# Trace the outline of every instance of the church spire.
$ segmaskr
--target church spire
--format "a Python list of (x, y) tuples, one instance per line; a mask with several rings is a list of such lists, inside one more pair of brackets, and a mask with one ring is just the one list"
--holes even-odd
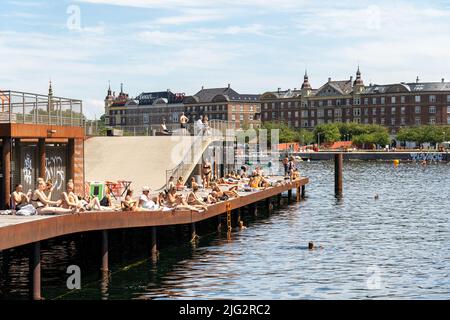
[(362, 86), (364, 85), (361, 75), (359, 64), (358, 65), (356, 74), (356, 78), (353, 85), (356, 86)]
[(310, 91), (311, 87), (311, 86), (309, 82), (309, 79), (306, 68), (305, 70), (304, 79), (303, 83), (301, 87), (301, 89), (309, 89)]
[(53, 96), (52, 83), (51, 79), (50, 81), (49, 79), (49, 87), (48, 94), (49, 96)]

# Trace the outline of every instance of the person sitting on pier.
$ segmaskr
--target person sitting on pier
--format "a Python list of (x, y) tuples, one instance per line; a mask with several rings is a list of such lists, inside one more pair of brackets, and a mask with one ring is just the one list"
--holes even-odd
[(105, 190), (105, 195), (100, 201), (100, 205), (105, 208), (109, 208), (113, 209), (114, 207), (112, 203), (111, 189), (108, 187), (106, 187)]
[(180, 176), (177, 181), (176, 186), (177, 191), (183, 191), (185, 189), (185, 185), (184, 178), (181, 176)]
[(166, 186), (166, 192), (169, 192), (174, 186), (175, 188), (175, 184), (174, 181), (175, 177), (174, 176), (170, 176)]
[(123, 211), (139, 211), (138, 202), (137, 200), (133, 200), (132, 195), (133, 197), (133, 190), (128, 188), (125, 199), (121, 201), (121, 207)]
[(291, 179), (292, 181), (300, 179), (300, 174), (297, 168), (296, 168), (292, 170), (291, 175)]
[(166, 124), (166, 120), (164, 118), (161, 124), (161, 132), (166, 135), (170, 135), (171, 133), (167, 128)]
[(16, 183), (14, 192), (11, 195), (12, 204), (14, 209), (18, 211), (19, 210), (23, 207), (29, 204), (29, 195), (26, 195), (23, 191), (23, 187), (21, 184), (17, 184)]
[(142, 194), (139, 199), (139, 205), (138, 203), (139, 208), (140, 208), (147, 210), (159, 210), (159, 205), (158, 205), (151, 199), (149, 195), (150, 193), (150, 189), (148, 186), (144, 186), (142, 189)]
[(260, 176), (264, 176), (262, 175), (264, 174), (262, 169), (258, 164), (255, 169), (256, 175)]
[(44, 192), (47, 198), (50, 199), (51, 199), (52, 193), (54, 189), (54, 188), (53, 184), (52, 179), (48, 179), (46, 182), (46, 186)]
[(60, 206), (61, 208), (70, 209), (77, 211), (84, 211), (84, 209), (81, 202), (78, 201), (78, 198), (73, 191), (74, 189), (74, 185), (72, 180), (69, 180), (66, 185), (66, 191), (61, 193), (61, 202)]
[(206, 211), (207, 209), (200, 206), (200, 208), (196, 206), (192, 206), (187, 203), (187, 201), (183, 195), (179, 194), (176, 193), (176, 188), (172, 188), (169, 192), (166, 197), (166, 203), (165, 205), (170, 208), (175, 208), (181, 210), (203, 211), (204, 210)]
[(45, 191), (48, 188), (46, 183), (43, 178), (38, 178), (37, 184), (37, 188), (34, 192), (31, 198), (31, 203), (36, 210), (38, 214), (48, 214), (69, 213), (73, 213), (77, 210), (63, 208), (59, 207), (51, 207), (54, 206), (59, 206), (61, 203), (61, 201), (52, 201), (46, 196)]
[(241, 165), (241, 170), (240, 177), (242, 178), (246, 178), (248, 177), (247, 172), (247, 168), (244, 164), (242, 167)]
[(192, 190), (187, 197), (187, 203), (190, 205), (201, 208), (207, 210), (207, 203), (209, 196), (203, 199), (202, 200), (198, 194), (198, 186), (195, 186)]

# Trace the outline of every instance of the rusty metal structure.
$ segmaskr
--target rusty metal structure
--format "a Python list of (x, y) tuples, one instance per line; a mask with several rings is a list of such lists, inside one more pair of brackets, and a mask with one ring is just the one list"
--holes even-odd
[(62, 189), (67, 179), (73, 179), (76, 185), (81, 188), (84, 183), (83, 159), (84, 119), (81, 100), (71, 99), (53, 96), (50, 86), (49, 95), (45, 95), (14, 91), (0, 91), (1, 102), (0, 111), (1, 167), (0, 184), (0, 209), (11, 208), (10, 195), (15, 184), (23, 184), (26, 191), (35, 187), (36, 178), (41, 177), (47, 180), (52, 179), (56, 185), (56, 192), (54, 196), (58, 196), (58, 190)]

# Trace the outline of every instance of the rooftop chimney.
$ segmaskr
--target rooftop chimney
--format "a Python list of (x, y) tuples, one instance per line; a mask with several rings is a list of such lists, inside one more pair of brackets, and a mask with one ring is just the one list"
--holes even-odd
[(331, 77), (329, 77), (328, 80), (328, 82), (331, 82)]
[(228, 90), (230, 87), (230, 83), (228, 83)]
[(419, 80), (419, 76), (417, 76), (416, 81), (416, 83), (419, 83), (420, 79)]
[(441, 82), (444, 83), (445, 81), (444, 77), (443, 79), (442, 77)]
[(278, 90), (278, 94), (281, 90), (281, 89), (279, 86)]
[(353, 76), (350, 76), (350, 82), (353, 82)]
[(203, 84), (201, 88), (203, 91), (204, 87)]

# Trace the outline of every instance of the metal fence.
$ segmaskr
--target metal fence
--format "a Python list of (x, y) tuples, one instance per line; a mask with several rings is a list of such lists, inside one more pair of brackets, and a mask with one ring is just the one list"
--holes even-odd
[(82, 101), (78, 100), (59, 97), (54, 97), (46, 95), (14, 91), (0, 91), (0, 123), (14, 123), (37, 124), (68, 126), (78, 126), (82, 127), (84, 124), (84, 117), (82, 113)]

